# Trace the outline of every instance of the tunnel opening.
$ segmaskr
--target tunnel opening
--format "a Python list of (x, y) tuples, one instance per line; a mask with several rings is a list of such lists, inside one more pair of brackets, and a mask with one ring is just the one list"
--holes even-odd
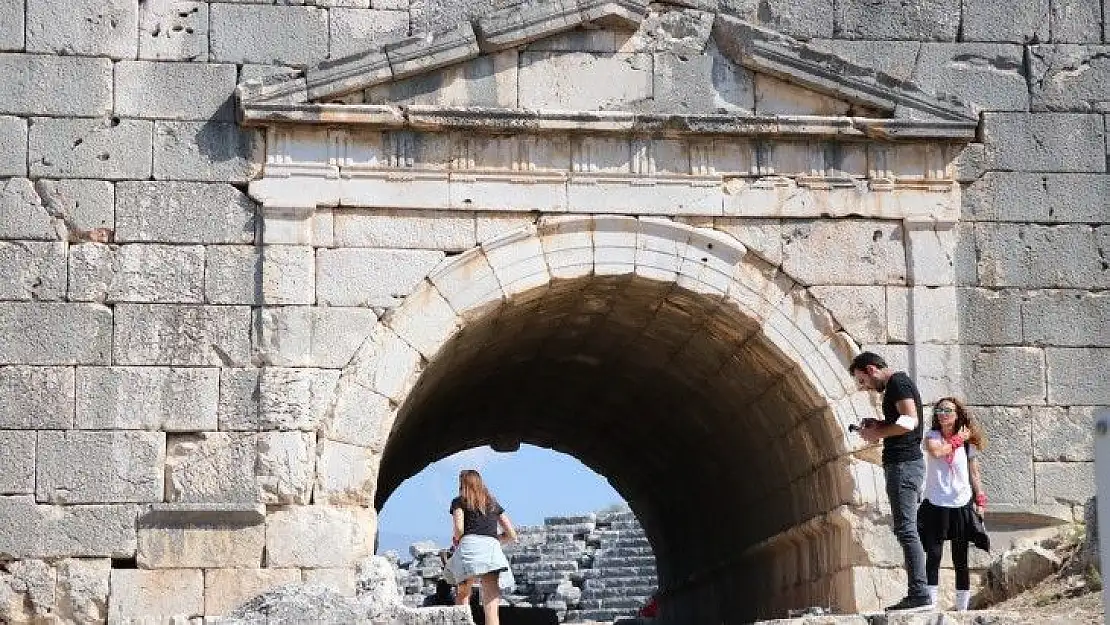
[[(659, 577), (661, 618), (668, 623), (737, 623), (784, 615), (788, 609), (820, 605), (847, 612), (856, 609), (857, 566), (868, 563), (858, 555), (847, 507), (860, 502), (840, 420), (834, 413), (836, 400), (801, 370), (818, 357), (784, 353), (780, 346), (796, 340), (725, 295), (631, 273), (608, 275), (595, 271), (568, 279), (552, 278), (472, 315), (427, 363), (395, 413), (381, 459), (375, 502), (379, 509), (399, 485), (432, 461), (481, 444), (507, 450), (524, 443), (567, 453), (607, 478), (634, 511), (650, 541)], [(798, 298), (798, 286), (760, 259), (747, 259), (748, 270), (758, 271), (785, 299)]]

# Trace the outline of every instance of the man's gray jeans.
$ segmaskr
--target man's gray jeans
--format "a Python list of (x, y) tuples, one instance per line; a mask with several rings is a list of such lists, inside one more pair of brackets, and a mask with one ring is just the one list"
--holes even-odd
[(908, 579), (908, 596), (918, 597), (926, 595), (926, 582), (925, 557), (917, 526), (917, 514), (925, 468), (924, 458), (917, 459), (898, 463), (884, 464), (886, 488), (892, 511), (893, 530), (903, 550), (905, 567)]

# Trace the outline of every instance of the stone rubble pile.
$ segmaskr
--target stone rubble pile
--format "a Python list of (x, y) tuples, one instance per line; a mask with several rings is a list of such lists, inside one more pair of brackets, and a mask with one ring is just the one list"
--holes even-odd
[[(503, 597), (508, 604), (524, 607), (543, 607), (555, 610), (561, 622), (610, 622), (620, 617), (633, 616), (656, 589), (657, 581), (654, 556), (643, 530), (630, 510), (547, 518), (543, 525), (518, 527), (519, 541), (505, 548), (517, 583), (514, 590)], [(398, 581), (404, 593), (403, 601), (406, 606), (415, 607), (434, 603), (437, 584), (443, 579), (443, 559), (445, 552), (429, 541), (421, 541), (410, 546), (411, 561), (398, 564)], [(397, 563), (397, 553), (388, 556)]]

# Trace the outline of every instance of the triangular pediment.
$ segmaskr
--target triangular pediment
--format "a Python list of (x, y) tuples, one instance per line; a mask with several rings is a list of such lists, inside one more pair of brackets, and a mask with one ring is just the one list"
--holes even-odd
[(437, 32), (393, 41), (374, 49), (307, 68), (295, 76), (243, 84), (238, 93), (242, 121), (247, 124), (311, 123), (463, 128), (492, 123), (510, 127), (556, 129), (590, 128), (718, 133), (777, 132), (807, 128), (822, 134), (858, 134), (895, 138), (971, 139), (978, 119), (969, 105), (842, 59), (831, 52), (730, 16), (686, 7), (627, 0), (541, 0), (511, 6)]

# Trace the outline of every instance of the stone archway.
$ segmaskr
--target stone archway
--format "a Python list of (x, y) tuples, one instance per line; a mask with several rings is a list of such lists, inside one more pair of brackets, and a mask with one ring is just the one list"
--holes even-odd
[(725, 234), (655, 218), (586, 216), (547, 218), (447, 260), (378, 325), (344, 371), (322, 437), (361, 446), (362, 471), (351, 472), (351, 450), (321, 453), (317, 469), (317, 503), (369, 503), (344, 493), (370, 493), (378, 509), (399, 484), (427, 464), (459, 449), (487, 443), (510, 446), (523, 441), (570, 453), (608, 478), (636, 510), (654, 546), (666, 613), (685, 623), (781, 614), (789, 607), (832, 604), (845, 611), (875, 606), (874, 566), (891, 566), (860, 534), (879, 505), (877, 468), (851, 457), (845, 427), (873, 410), (855, 390), (845, 368), (856, 345), (808, 290)]

